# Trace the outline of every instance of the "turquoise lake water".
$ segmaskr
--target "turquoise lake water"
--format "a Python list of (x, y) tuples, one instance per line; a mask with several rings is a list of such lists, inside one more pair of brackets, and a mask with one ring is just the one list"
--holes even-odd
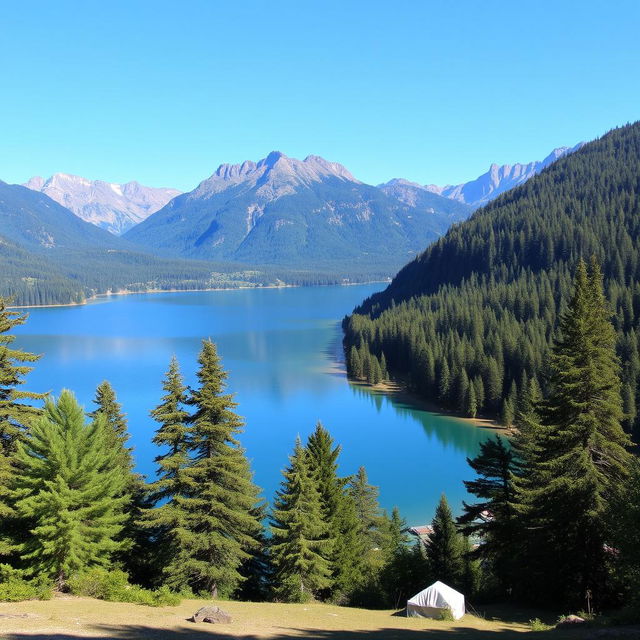
[(241, 439), (252, 462), (256, 481), (270, 501), (297, 435), (305, 439), (320, 419), (341, 446), (340, 469), (344, 476), (355, 472), (360, 465), (366, 466), (370, 482), (380, 487), (380, 503), (385, 510), (397, 505), (411, 526), (430, 522), (441, 493), (445, 492), (457, 513), (466, 494), (461, 480), (473, 477), (465, 458), (476, 454), (480, 442), (490, 436), (490, 432), (456, 419), (420, 410), (392, 398), (349, 383), (344, 374), (340, 322), (361, 300), (384, 287), (379, 283), (359, 286), (239, 290), (120, 296), (100, 300), (83, 306), (30, 309), (28, 323), (16, 329), (18, 347), (44, 355), (28, 378), (26, 389), (59, 393), (62, 388), (70, 388), (90, 411), (96, 387), (104, 378), (111, 382), (127, 415), (138, 469), (149, 476), (155, 472), (153, 461), (158, 452), (150, 440), (157, 425), (147, 415), (162, 397), (161, 383), (172, 355), (177, 355), (187, 383), (195, 384), (196, 359), (203, 337), (215, 340), (229, 376), (228, 383), (247, 425)]

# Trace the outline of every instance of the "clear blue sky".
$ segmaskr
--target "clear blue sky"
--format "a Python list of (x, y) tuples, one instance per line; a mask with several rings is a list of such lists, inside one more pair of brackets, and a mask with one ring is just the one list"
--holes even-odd
[(554, 147), (590, 139), (613, 127), (640, 118), (640, 1), (540, 0), (526, 4), (487, 0), (405, 1), (344, 0), (140, 1), (36, 1), (3, 2), (0, 23), (0, 179), (13, 183), (59, 171), (119, 182), (135, 179), (146, 184), (190, 189), (222, 163), (262, 158), (273, 148), (295, 157), (317, 154), (344, 164), (359, 178), (373, 184), (395, 177), (442, 184), (468, 180), (485, 171), (490, 162), (505, 163), (540, 159)]

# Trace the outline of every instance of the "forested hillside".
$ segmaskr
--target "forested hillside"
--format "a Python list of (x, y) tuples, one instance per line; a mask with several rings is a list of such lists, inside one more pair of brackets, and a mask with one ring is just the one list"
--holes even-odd
[(473, 415), (477, 412), (502, 415), (503, 422), (510, 424), (520, 405), (525, 405), (532, 386), (545, 386), (544, 372), (549, 346), (554, 337), (560, 312), (566, 305), (571, 287), (571, 275), (579, 258), (595, 255), (602, 265), (617, 338), (617, 350), (621, 358), (626, 429), (638, 428), (636, 409), (640, 368), (638, 337), (640, 318), (640, 122), (613, 131), (557, 162), (525, 184), (505, 194), (458, 225), (401, 270), (386, 290), (365, 301), (344, 322), (349, 371), (354, 377), (377, 378), (385, 367), (395, 376), (404, 379), (414, 391), (449, 408)]

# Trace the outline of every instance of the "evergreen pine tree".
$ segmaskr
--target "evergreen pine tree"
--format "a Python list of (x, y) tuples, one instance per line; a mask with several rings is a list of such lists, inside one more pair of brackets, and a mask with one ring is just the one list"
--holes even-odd
[(331, 586), (330, 574), (331, 568), (326, 556), (328, 549), (326, 536), (327, 526), (323, 519), (321, 497), (308, 463), (308, 454), (297, 439), (289, 465), (283, 472), (284, 479), (275, 497), (271, 525), (272, 534), (271, 555), (275, 571), (275, 595), (280, 599), (297, 602), (305, 601)]
[(438, 385), (438, 396), (440, 401), (446, 404), (448, 400), (450, 389), (451, 382), (450, 379), (450, 372), (448, 364), (446, 360), (443, 360), (441, 364), (440, 371), (440, 375)]
[(333, 438), (319, 421), (314, 431), (309, 437), (306, 447), (309, 470), (316, 482), (319, 492), (323, 519), (327, 526), (326, 537), (327, 542), (326, 555), (330, 562), (333, 587), (331, 595), (342, 599), (356, 587), (363, 554), (362, 542), (359, 536), (359, 528), (353, 500), (345, 491), (346, 480), (337, 476), (337, 463), (340, 447), (334, 445)]
[(507, 427), (513, 426), (515, 415), (515, 411), (514, 406), (510, 398), (506, 398), (503, 400), (500, 420), (501, 424)]
[(383, 380), (387, 380), (388, 378), (388, 374), (386, 358), (384, 352), (382, 352), (381, 355), (380, 359), (381, 379)]
[(132, 471), (134, 465), (132, 457), (132, 449), (126, 446), (129, 436), (127, 422), (126, 418), (117, 399), (114, 389), (109, 382), (105, 380), (98, 385), (95, 396), (94, 403), (97, 407), (94, 411), (88, 414), (91, 418), (95, 419), (98, 414), (102, 414), (106, 421), (108, 428), (107, 433), (110, 441), (109, 444), (118, 450), (118, 460), (123, 472), (128, 473)]
[(401, 517), (397, 507), (394, 507), (390, 518), (385, 518), (386, 530), (384, 534), (384, 542), (382, 550), (385, 556), (385, 563), (380, 576), (380, 581), (384, 597), (383, 606), (398, 608), (412, 595), (423, 588), (427, 571), (426, 560), (424, 552), (424, 546), (419, 539), (411, 546), (406, 531), (406, 522)]
[(568, 604), (582, 604), (588, 590), (597, 601), (606, 594), (608, 587), (608, 559), (605, 545), (610, 527), (606, 517), (609, 501), (628, 476), (630, 457), (626, 449), (630, 442), (620, 425), (623, 418), (618, 362), (615, 350), (615, 336), (604, 296), (599, 266), (593, 260), (589, 274), (582, 260), (576, 271), (574, 294), (560, 324), (561, 337), (553, 348), (550, 393), (541, 410), (541, 422), (533, 431), (533, 444), (526, 449), (529, 455), (520, 485), (521, 510), (531, 531), (535, 532), (537, 550), (527, 564), (537, 563), (529, 584), (534, 597), (558, 597)]
[(17, 547), (21, 560), (32, 574), (45, 574), (55, 579), (58, 585), (62, 585), (71, 574), (91, 566), (105, 566), (123, 543), (116, 540), (126, 516), (121, 512), (126, 499), (122, 494), (126, 479), (117, 463), (117, 451), (109, 446), (108, 429), (103, 417), (99, 416), (90, 424), (85, 424), (83, 411), (70, 391), (63, 391), (57, 403), (47, 399), (44, 414), (31, 423), (30, 429), (24, 441), (19, 443), (15, 458), (19, 470), (12, 493), (17, 515), (29, 524), (29, 536)]
[(430, 537), (426, 549), (429, 572), (432, 578), (443, 582), (457, 589), (461, 589), (464, 575), (463, 542), (462, 537), (458, 532), (449, 506), (444, 493), (438, 505), (432, 524), (433, 532)]
[(367, 552), (379, 546), (380, 542), (380, 537), (378, 528), (380, 523), (380, 508), (378, 502), (378, 490), (375, 486), (368, 484), (368, 478), (365, 468), (361, 466), (355, 476), (352, 477), (348, 486), (348, 492), (354, 502), (356, 514), (359, 525), (359, 529), (360, 535), (365, 544)]
[(475, 480), (464, 482), (467, 491), (481, 500), (474, 504), (463, 503), (464, 514), (457, 520), (466, 536), (479, 536), (482, 541), (475, 555), (480, 556), (498, 580), (502, 588), (503, 594), (508, 594), (513, 586), (514, 568), (514, 551), (522, 541), (518, 539), (519, 529), (514, 511), (515, 489), (513, 478), (517, 470), (513, 453), (500, 436), (481, 442), (479, 454), (473, 459), (466, 458), (468, 463), (478, 476)]
[(184, 525), (178, 530), (179, 555), (171, 564), (171, 580), (176, 584), (185, 581), (196, 592), (206, 592), (214, 597), (218, 594), (229, 595), (236, 589), (242, 577), (238, 569), (256, 548), (261, 526), (256, 517), (255, 509), (258, 502), (258, 488), (254, 485), (248, 460), (237, 439), (243, 425), (242, 419), (232, 410), (237, 406), (231, 395), (224, 393), (227, 374), (223, 369), (214, 343), (205, 339), (198, 360), (200, 367), (197, 373), (199, 388), (191, 390), (188, 401), (196, 411), (189, 419), (189, 449), (192, 457), (183, 477), (187, 485), (185, 495), (177, 500), (185, 515)]
[(349, 372), (352, 377), (357, 378), (361, 378), (363, 374), (363, 369), (361, 359), (359, 354), (357, 350), (354, 345), (352, 345), (349, 352), (348, 365)]
[(119, 553), (115, 555), (115, 560), (121, 562), (127, 572), (137, 580), (147, 572), (146, 562), (142, 561), (149, 556), (151, 542), (148, 538), (147, 531), (139, 525), (144, 509), (151, 505), (146, 484), (143, 476), (133, 471), (134, 467), (132, 448), (126, 447), (129, 437), (127, 421), (112, 385), (106, 380), (98, 385), (94, 401), (96, 409), (87, 415), (94, 420), (100, 415), (105, 419), (107, 445), (116, 451), (116, 461), (126, 479), (122, 494), (127, 500), (124, 510), (126, 514), (126, 520), (118, 538), (123, 544)]
[(467, 394), (464, 409), (466, 416), (471, 418), (475, 418), (477, 414), (477, 402), (475, 388), (474, 384), (469, 384), (467, 388)]
[(17, 389), (20, 385), (24, 384), (24, 378), (32, 368), (29, 364), (37, 361), (41, 357), (10, 346), (15, 340), (15, 336), (9, 333), (12, 329), (26, 322), (27, 316), (18, 312), (7, 309), (7, 301), (0, 296), (0, 448), (4, 454), (11, 455), (15, 449), (16, 441), (22, 436), (29, 421), (41, 413), (40, 410), (29, 405), (28, 401), (44, 399), (45, 395)]
[(187, 397), (187, 389), (183, 382), (177, 359), (173, 356), (163, 382), (162, 387), (165, 392), (160, 404), (149, 413), (159, 425), (151, 442), (162, 448), (163, 452), (154, 459), (157, 465), (157, 479), (150, 485), (151, 503), (143, 512), (141, 524), (148, 529), (150, 538), (155, 541), (155, 549), (150, 558), (149, 572), (155, 574), (154, 579), (166, 581), (176, 588), (188, 588), (187, 578), (180, 571), (177, 575), (173, 574), (175, 567), (182, 564), (180, 534), (186, 527), (187, 515), (180, 502), (182, 498), (186, 496), (189, 486), (185, 477), (186, 469), (190, 460), (188, 450), (188, 421), (190, 414), (185, 408)]

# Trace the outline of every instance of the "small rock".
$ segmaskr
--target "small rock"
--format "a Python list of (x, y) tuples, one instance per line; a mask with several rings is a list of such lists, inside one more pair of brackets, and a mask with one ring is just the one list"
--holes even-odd
[(570, 625), (584, 623), (585, 619), (576, 615), (571, 614), (562, 618), (558, 623), (557, 626)]
[(223, 623), (231, 623), (232, 619), (230, 615), (218, 607), (216, 606), (206, 606), (201, 608), (192, 616), (191, 620), (196, 623), (201, 622), (214, 623), (212, 624)]

